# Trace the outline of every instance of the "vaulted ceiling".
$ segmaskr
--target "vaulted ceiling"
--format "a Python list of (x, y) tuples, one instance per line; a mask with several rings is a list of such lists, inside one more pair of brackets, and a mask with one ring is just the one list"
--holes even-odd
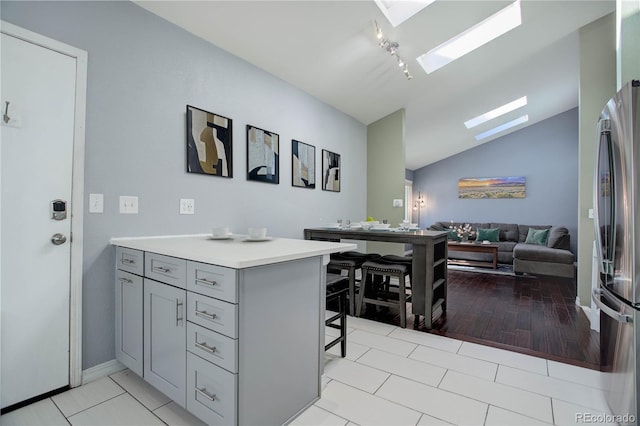
[[(487, 142), (578, 106), (579, 55), (578, 36), (579, 28), (615, 10), (615, 0), (560, 1), (550, 0), (521, 0), (522, 25), (430, 74), (426, 74), (415, 60), (418, 56), (492, 15), (513, 2), (497, 0), (483, 1), (437, 0), (395, 28), (387, 20), (373, 1), (137, 1), (140, 6), (315, 96), (367, 125), (403, 107), (406, 111), (406, 167), (413, 170), (477, 146), (476, 134), (525, 114), (529, 116), (528, 122), (483, 140)], [(529, 105), (468, 130), (463, 122), (525, 95)], [(400, 56), (407, 62), (413, 79), (407, 80), (394, 58), (377, 45), (374, 20), (378, 23), (387, 38), (398, 43)]]

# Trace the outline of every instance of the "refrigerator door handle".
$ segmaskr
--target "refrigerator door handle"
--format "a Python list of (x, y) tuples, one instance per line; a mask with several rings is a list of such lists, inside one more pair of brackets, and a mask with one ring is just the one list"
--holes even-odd
[(610, 317), (619, 322), (624, 323), (632, 323), (633, 319), (631, 316), (622, 314), (605, 305), (600, 299), (603, 292), (601, 289), (597, 288), (598, 289), (593, 289), (592, 296), (593, 301), (600, 310)]
[(596, 189), (594, 192), (594, 206), (595, 210), (594, 219), (594, 226), (596, 245), (597, 257), (599, 265), (597, 269), (601, 272), (606, 273), (603, 265), (605, 260), (602, 245), (603, 244), (600, 226), (600, 206), (598, 198), (601, 183), (598, 171), (599, 171), (602, 158), (602, 153), (603, 133), (606, 131), (610, 132), (610, 121), (607, 119), (603, 119), (598, 122), (598, 134), (596, 156), (595, 162), (594, 187)]

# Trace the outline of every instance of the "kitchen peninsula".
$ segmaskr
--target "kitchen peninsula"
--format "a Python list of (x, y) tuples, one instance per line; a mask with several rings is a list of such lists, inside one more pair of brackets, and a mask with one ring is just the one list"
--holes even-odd
[(227, 239), (214, 239), (209, 235), (115, 238), (110, 243), (116, 247), (116, 357), (134, 372), (208, 424), (285, 424), (320, 397), (324, 344), (324, 327), (325, 271), (330, 253), (356, 249), (355, 244), (276, 238), (253, 242), (242, 236), (231, 236)]

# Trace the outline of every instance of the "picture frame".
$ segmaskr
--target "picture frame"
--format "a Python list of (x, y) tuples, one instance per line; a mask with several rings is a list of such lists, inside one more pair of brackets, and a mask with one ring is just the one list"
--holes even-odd
[(322, 152), (322, 190), (336, 192), (340, 192), (341, 181), (340, 158), (340, 154), (339, 154), (323, 149)]
[(186, 104), (186, 165), (188, 173), (193, 173), (232, 178), (233, 174), (233, 164), (232, 119)]
[(458, 198), (463, 199), (501, 199), (526, 198), (526, 178), (523, 176), (507, 176), (505, 177), (462, 178), (458, 182)]
[(277, 133), (265, 130), (252, 125), (246, 125), (247, 152), (247, 180), (275, 184), (279, 184), (279, 136)]
[(316, 185), (315, 180), (315, 146), (292, 139), (291, 157), (292, 171), (292, 186), (297, 187), (311, 189), (315, 189)]

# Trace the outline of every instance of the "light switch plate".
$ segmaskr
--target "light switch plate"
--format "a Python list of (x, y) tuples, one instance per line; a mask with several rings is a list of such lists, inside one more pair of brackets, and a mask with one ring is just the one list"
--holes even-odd
[(403, 200), (401, 199), (393, 199), (392, 206), (395, 207), (402, 207), (403, 205)]
[(588, 218), (590, 219), (594, 219), (594, 210), (595, 209), (591, 208), (589, 209), (588, 210)]
[(181, 214), (194, 214), (195, 212), (195, 203), (194, 199), (180, 199), (179, 212)]
[(119, 212), (122, 214), (138, 214), (138, 196), (119, 196)]
[(105, 195), (101, 194), (90, 193), (89, 196), (89, 213), (103, 213), (104, 209), (104, 196)]

